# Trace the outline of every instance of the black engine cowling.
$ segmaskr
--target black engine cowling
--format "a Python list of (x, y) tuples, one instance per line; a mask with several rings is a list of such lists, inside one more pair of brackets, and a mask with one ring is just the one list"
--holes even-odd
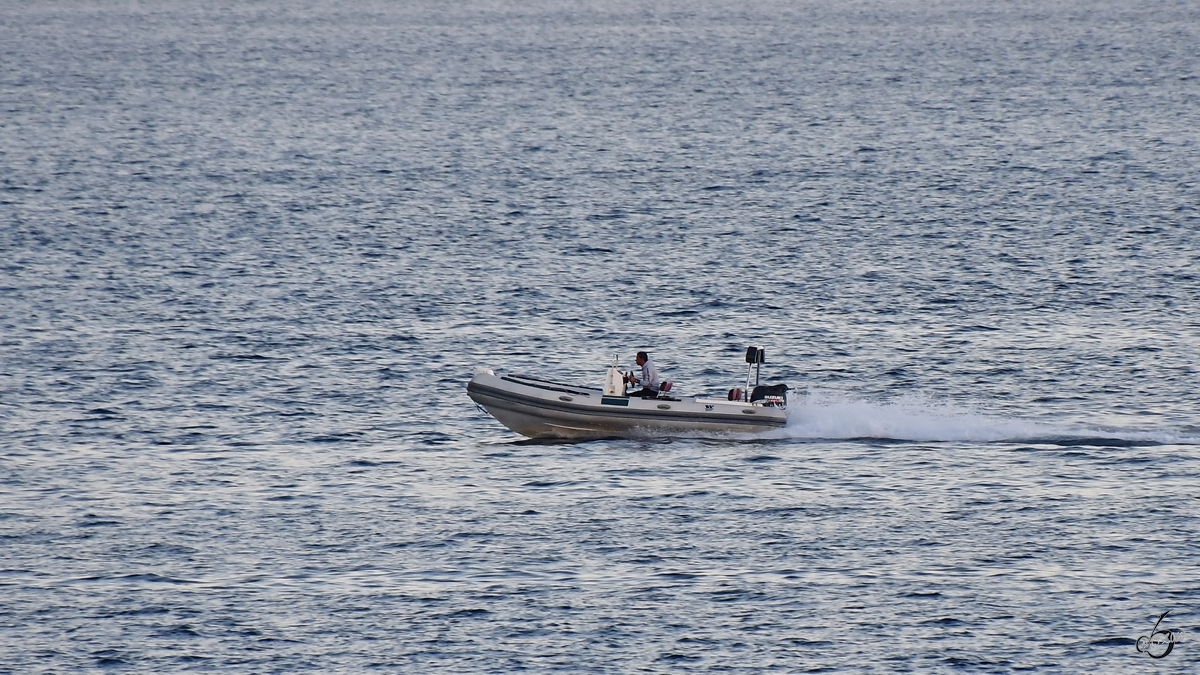
[(786, 394), (789, 388), (786, 384), (777, 384), (773, 385), (759, 385), (754, 387), (751, 393), (750, 402), (760, 401), (769, 397), (783, 398), (786, 402)]

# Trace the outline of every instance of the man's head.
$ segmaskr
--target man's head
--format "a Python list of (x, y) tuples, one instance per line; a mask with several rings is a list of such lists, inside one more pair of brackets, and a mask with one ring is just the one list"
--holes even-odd
[(648, 360), (648, 354), (643, 351), (638, 351), (635, 359), (638, 366), (644, 365)]

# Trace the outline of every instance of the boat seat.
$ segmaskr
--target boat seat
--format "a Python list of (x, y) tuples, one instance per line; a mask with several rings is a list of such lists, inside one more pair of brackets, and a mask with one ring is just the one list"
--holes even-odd
[(672, 398), (669, 393), (673, 385), (673, 381), (665, 381), (660, 384), (658, 395), (656, 398), (663, 399), (668, 399)]

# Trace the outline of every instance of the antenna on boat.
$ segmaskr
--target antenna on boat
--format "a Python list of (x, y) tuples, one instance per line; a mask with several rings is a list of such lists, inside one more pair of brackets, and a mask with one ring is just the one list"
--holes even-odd
[(750, 377), (751, 371), (755, 371), (755, 386), (758, 386), (761, 372), (761, 364), (765, 362), (765, 349), (761, 346), (749, 346), (746, 351), (745, 359), (748, 365), (746, 390), (744, 394), (748, 402), (750, 395)]

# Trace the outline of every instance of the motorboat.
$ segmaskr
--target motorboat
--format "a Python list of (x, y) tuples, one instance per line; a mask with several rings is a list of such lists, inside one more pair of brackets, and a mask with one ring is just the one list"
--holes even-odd
[[(747, 387), (730, 389), (725, 398), (688, 397), (672, 395), (673, 383), (664, 382), (657, 398), (643, 398), (626, 394), (628, 378), (619, 371), (615, 357), (603, 388), (567, 384), (516, 374), (499, 375), (488, 369), (478, 370), (466, 387), (469, 397), (504, 426), (527, 437), (539, 439), (593, 439), (597, 438), (682, 436), (700, 434), (754, 434), (786, 426), (787, 385), (759, 385), (757, 373), (765, 359), (762, 347), (749, 347), (747, 351)], [(751, 370), (756, 372), (754, 388), (750, 386)]]

